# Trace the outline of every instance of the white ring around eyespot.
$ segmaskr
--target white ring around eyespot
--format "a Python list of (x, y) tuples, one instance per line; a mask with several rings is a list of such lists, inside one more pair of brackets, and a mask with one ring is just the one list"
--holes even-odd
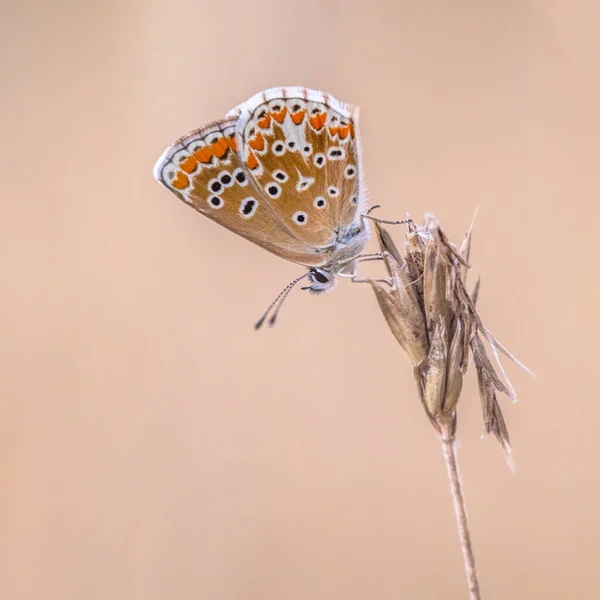
[[(317, 197), (316, 197), (313, 203), (316, 208), (320, 210), (325, 208), (327, 204), (327, 202), (325, 198), (321, 196)], [(322, 204), (319, 203), (323, 202), (322, 203)]]
[[(244, 199), (240, 204), (239, 211), (242, 218), (247, 219), (251, 218), (255, 213), (258, 207), (259, 203), (254, 197), (251, 196)], [(250, 213), (244, 213), (244, 209), (249, 201), (255, 202)]]
[(309, 187), (313, 185), (315, 181), (315, 177), (307, 177), (301, 175), (296, 185), (296, 191), (300, 193), (301, 192), (306, 191)]
[[(223, 199), (218, 196), (214, 195), (208, 198), (207, 202), (210, 207), (211, 208), (217, 210), (223, 207), (224, 203)], [(213, 199), (217, 199), (221, 202), (220, 203), (219, 205), (215, 205), (211, 202)]]
[[(329, 149), (327, 153), (327, 158), (332, 161), (336, 161), (343, 160), (345, 157), (345, 152), (344, 148), (338, 146), (334, 146), (330, 148)], [(334, 154), (338, 152), (341, 152), (341, 154), (337, 155)]]
[[(231, 187), (234, 185), (235, 181), (232, 174), (230, 172), (226, 171), (222, 171), (218, 174), (217, 178), (222, 185), (227, 188)], [(221, 181), (222, 177), (226, 175), (230, 177), (230, 182), (226, 184)]]
[[(244, 168), (237, 168), (233, 173), (233, 177), (235, 181), (235, 183), (241, 187), (245, 187), (249, 184), (248, 175)], [(237, 177), (240, 172), (244, 175), (244, 181), (242, 182), (238, 181)]]
[(340, 193), (338, 188), (334, 186), (329, 186), (327, 192), (329, 196), (334, 197), (338, 197)]
[[(264, 189), (268, 197), (272, 199), (276, 199), (281, 195), (281, 191), (282, 191), (281, 187), (278, 183), (274, 181), (269, 181), (264, 187)], [(270, 191), (273, 187), (277, 188), (275, 193), (271, 193), (271, 191)]]
[[(308, 218), (308, 216), (306, 212), (302, 211), (298, 211), (293, 215), (292, 219), (297, 225), (302, 226), (306, 225)], [(303, 221), (298, 221), (298, 218), (301, 216), (305, 217)]]
[[(207, 188), (210, 194), (220, 195), (223, 191), (225, 187), (217, 178), (212, 178), (208, 183)], [(215, 183), (219, 186), (217, 190), (212, 189), (212, 187)]]
[[(286, 151), (286, 144), (281, 140), (277, 140), (272, 144), (271, 149), (272, 153), (276, 156), (282, 156)], [(278, 144), (281, 144), (282, 148), (281, 150), (276, 150), (276, 146), (280, 145)]]
[[(345, 169), (344, 175), (346, 179), (351, 179), (355, 177), (356, 175), (356, 166), (352, 164), (348, 164)], [(353, 172), (351, 173), (348, 172), (352, 170)]]
[[(272, 176), (273, 180), (275, 180), (279, 183), (285, 183), (289, 178), (288, 174), (284, 171), (280, 169), (276, 169), (276, 170), (272, 172)], [(278, 175), (283, 175), (283, 177), (278, 177)]]
[[(324, 167), (326, 163), (326, 156), (322, 153), (318, 153), (314, 155), (313, 161), (316, 167), (320, 169)], [(320, 157), (323, 160), (320, 164), (317, 162)]]

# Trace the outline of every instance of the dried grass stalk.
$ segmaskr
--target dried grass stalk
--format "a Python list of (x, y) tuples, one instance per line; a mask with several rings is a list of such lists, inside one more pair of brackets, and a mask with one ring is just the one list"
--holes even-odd
[[(508, 432), (497, 398), (500, 391), (516, 402), (516, 394), (499, 360), (499, 354), (503, 353), (522, 367), (526, 368), (495, 339), (485, 327), (477, 313), (476, 306), (480, 285), (478, 280), (470, 296), (465, 285), (469, 265), (472, 225), (458, 250), (447, 238), (433, 215), (426, 215), (423, 226), (409, 222), (403, 253), (399, 251), (388, 232), (377, 222), (375, 226), (383, 258), (392, 282), (391, 288), (377, 281), (370, 282), (382, 312), (393, 334), (413, 365), (413, 375), (421, 402), (442, 443), (458, 525), (471, 600), (481, 598), (467, 521), (464, 499), (458, 468), (455, 437), (456, 429), (456, 411), (469, 361), (471, 356), (476, 366), (485, 432), (494, 434), (501, 444), (510, 463), (511, 448)], [(489, 360), (483, 339), (487, 342), (496, 366)]]

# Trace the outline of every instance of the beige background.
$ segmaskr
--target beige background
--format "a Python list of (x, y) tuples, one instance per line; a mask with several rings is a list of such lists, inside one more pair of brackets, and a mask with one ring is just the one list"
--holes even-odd
[(494, 439), (484, 439), (473, 372), (460, 405), (461, 461), (485, 599), (599, 598), (600, 478), (598, 372), (600, 145), (600, 11), (597, 2), (498, 1), (219, 2), (215, 1), (2, 2), (2, 93), (0, 429), (0, 598), (26, 600), (116, 599), (321, 600), (465, 598), (464, 578), (440, 448), (412, 390), (409, 365), (388, 332), (368, 287), (343, 282), (333, 293), (317, 298), (298, 292), (290, 296), (277, 328), (256, 333), (251, 326), (282, 285), (301, 271), (195, 214), (154, 183), (151, 166), (167, 144), (267, 86), (297, 84), (320, 88), (361, 106), (365, 167), (372, 198), (389, 218), (434, 211), (450, 235), (459, 241), (476, 207), (480, 206), (473, 251), (474, 271), (483, 275), (480, 309), (492, 331), (539, 374), (536, 381), (507, 365), (522, 400), (515, 407), (502, 398), (515, 449), (517, 473), (511, 474)]

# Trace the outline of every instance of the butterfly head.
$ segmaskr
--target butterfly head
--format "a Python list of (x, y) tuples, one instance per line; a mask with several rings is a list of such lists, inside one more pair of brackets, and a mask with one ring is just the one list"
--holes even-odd
[(336, 283), (336, 277), (333, 272), (319, 268), (314, 268), (310, 270), (308, 275), (312, 285), (302, 288), (309, 291), (314, 294), (320, 294), (333, 288)]

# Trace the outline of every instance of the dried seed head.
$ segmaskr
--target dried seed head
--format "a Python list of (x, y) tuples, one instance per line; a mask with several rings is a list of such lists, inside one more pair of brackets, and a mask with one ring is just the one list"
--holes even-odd
[[(413, 374), (420, 397), (428, 417), (442, 437), (448, 438), (454, 435), (457, 405), (471, 352), (476, 366), (483, 412), (485, 431), (496, 435), (506, 451), (511, 452), (508, 434), (495, 392), (502, 392), (516, 401), (516, 395), (499, 361), (498, 353), (502, 352), (523, 367), (507, 350), (492, 337), (479, 318), (475, 306), (479, 289), (479, 279), (471, 296), (467, 292), (465, 285), (471, 242), (471, 226), (459, 250), (448, 240), (434, 216), (426, 215), (423, 225), (409, 224), (402, 256), (388, 232), (376, 222), (377, 236), (393, 286), (385, 286), (375, 281), (370, 281), (379, 305), (392, 332), (413, 365)], [(481, 337), (486, 339), (504, 380), (499, 377), (488, 357)]]

